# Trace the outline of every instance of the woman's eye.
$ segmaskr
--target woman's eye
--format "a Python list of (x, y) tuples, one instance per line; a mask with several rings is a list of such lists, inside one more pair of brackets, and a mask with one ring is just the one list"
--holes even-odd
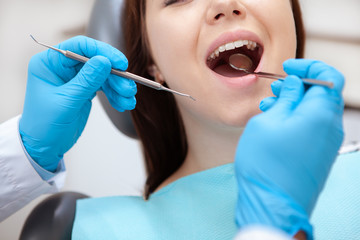
[(168, 6), (172, 4), (183, 2), (188, 1), (186, 0), (165, 0), (164, 4), (166, 5), (164, 6)]

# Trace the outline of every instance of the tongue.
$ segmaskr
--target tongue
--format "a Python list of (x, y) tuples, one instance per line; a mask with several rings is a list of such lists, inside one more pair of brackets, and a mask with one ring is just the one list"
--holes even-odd
[(236, 70), (232, 68), (229, 64), (221, 64), (212, 70), (219, 74), (223, 76), (232, 78), (241, 77), (247, 75), (247, 74), (241, 71)]

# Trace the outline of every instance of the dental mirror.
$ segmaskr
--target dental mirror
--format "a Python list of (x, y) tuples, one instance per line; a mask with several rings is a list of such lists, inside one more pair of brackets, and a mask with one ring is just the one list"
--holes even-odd
[[(252, 60), (247, 56), (243, 54), (237, 53), (232, 55), (229, 58), (229, 65), (234, 69), (240, 71), (242, 71), (248, 74), (254, 74), (260, 77), (283, 80), (288, 76), (284, 75), (283, 75), (265, 72), (256, 72), (249, 70), (252, 68), (253, 64)], [(325, 81), (316, 79), (312, 79), (302, 78), (302, 81), (307, 84), (316, 85), (320, 85), (325, 86), (329, 88), (333, 88), (334, 84), (333, 83), (329, 81)]]
[(249, 70), (253, 65), (253, 63), (251, 59), (247, 56), (243, 54), (238, 53), (231, 55), (229, 58), (229, 65), (233, 68), (237, 70), (247, 72), (245, 73), (250, 73)]

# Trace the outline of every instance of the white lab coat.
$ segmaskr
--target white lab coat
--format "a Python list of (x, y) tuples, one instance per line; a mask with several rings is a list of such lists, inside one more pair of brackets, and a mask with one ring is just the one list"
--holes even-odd
[(65, 172), (61, 172), (51, 179), (47, 181), (43, 180), (31, 164), (25, 151), (19, 134), (18, 127), (19, 117), (15, 117), (0, 125), (0, 222), (8, 217), (42, 194), (49, 193), (56, 193), (63, 185), (65, 177)]

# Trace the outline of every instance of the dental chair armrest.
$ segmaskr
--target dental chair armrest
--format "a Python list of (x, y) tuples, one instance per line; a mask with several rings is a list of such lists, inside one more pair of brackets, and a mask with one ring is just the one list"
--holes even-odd
[(87, 198), (89, 196), (75, 192), (61, 192), (46, 198), (35, 207), (27, 218), (24, 225), (19, 239), (22, 240), (49, 240), (47, 239), (58, 240), (71, 239), (72, 228), (75, 216), (76, 203), (77, 199)]

